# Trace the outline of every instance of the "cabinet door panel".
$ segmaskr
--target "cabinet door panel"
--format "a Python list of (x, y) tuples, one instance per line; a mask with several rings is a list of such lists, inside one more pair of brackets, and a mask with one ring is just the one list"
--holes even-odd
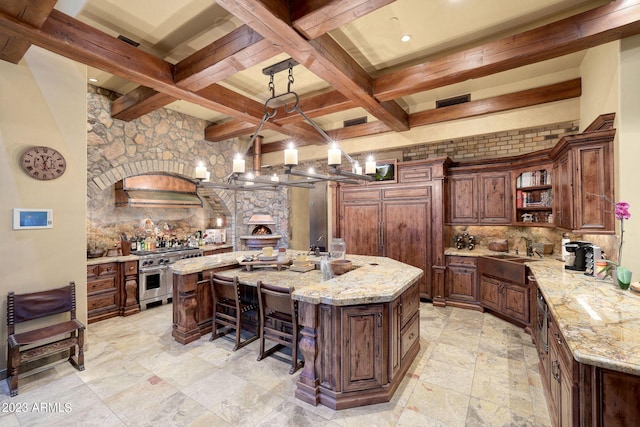
[(343, 387), (344, 391), (360, 390), (382, 386), (382, 359), (380, 355), (382, 340), (382, 326), (383, 308), (382, 305), (343, 308), (342, 317), (343, 353), (346, 357), (343, 361), (344, 382)]
[(599, 145), (598, 146), (582, 147), (576, 150), (577, 173), (576, 182), (580, 184), (575, 186), (576, 200), (574, 229), (598, 231), (614, 228), (611, 222), (611, 214), (612, 206), (610, 201), (606, 200), (603, 196), (610, 197), (612, 193), (612, 185), (609, 178), (607, 151), (605, 146)]
[(482, 305), (495, 310), (501, 310), (500, 301), (501, 284), (499, 281), (489, 278), (485, 276), (481, 276), (480, 283), (480, 301)]
[(480, 223), (497, 223), (507, 224), (511, 223), (511, 207), (512, 203), (511, 192), (510, 174), (506, 173), (498, 174), (484, 174), (480, 176), (480, 192), (481, 196), (479, 210), (480, 208)]
[(504, 290), (505, 306), (504, 308), (505, 314), (528, 323), (529, 321), (529, 303), (528, 290), (526, 287), (522, 287), (515, 285), (504, 284)]
[(424, 200), (412, 202), (407, 201), (399, 202), (383, 202), (383, 212), (383, 255), (421, 269), (425, 272), (419, 280), (419, 286), (423, 294), (427, 294), (427, 284), (431, 284), (431, 274), (429, 266), (430, 252), (429, 236), (431, 236), (431, 200)]
[(356, 204), (346, 203), (342, 205), (343, 235), (346, 244), (347, 252), (352, 254), (378, 256), (380, 255), (380, 239), (381, 231), (380, 226), (381, 222), (380, 203), (362, 204)]
[(477, 191), (477, 179), (475, 175), (467, 176), (454, 176), (450, 177), (449, 189), (450, 191), (450, 223), (474, 224), (478, 222)]

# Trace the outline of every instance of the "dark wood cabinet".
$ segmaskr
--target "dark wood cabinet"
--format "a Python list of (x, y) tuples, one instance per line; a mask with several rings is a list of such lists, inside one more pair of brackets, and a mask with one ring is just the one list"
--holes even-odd
[(478, 225), (511, 224), (512, 218), (511, 173), (506, 171), (499, 172), (473, 173), (449, 176), (449, 223), (454, 224)]
[(474, 173), (469, 175), (453, 176), (449, 177), (449, 222), (453, 224), (478, 224), (478, 205), (477, 190), (478, 192), (477, 177)]
[(120, 264), (122, 272), (121, 279), (122, 286), (120, 290), (119, 315), (123, 316), (128, 316), (140, 312), (140, 306), (138, 302), (138, 261), (127, 261)]
[(227, 247), (223, 248), (207, 249), (203, 250), (203, 256), (206, 256), (218, 254), (232, 252), (234, 248), (230, 247)]
[(554, 221), (557, 226), (578, 233), (613, 233), (615, 229), (614, 209), (613, 160), (613, 141), (616, 131), (612, 127), (614, 114), (602, 116), (581, 134), (563, 137), (549, 155), (553, 160), (553, 171), (554, 175), (553, 198)]
[(445, 284), (445, 298), (447, 305), (451, 305), (466, 308), (479, 308), (478, 294), (477, 257), (455, 256), (446, 256), (446, 264), (447, 266)]
[(109, 263), (91, 265), (87, 266), (87, 299), (88, 323), (91, 323), (120, 315), (118, 308), (120, 298), (119, 291), (119, 262), (111, 262)]
[(444, 268), (443, 225), (444, 197), (443, 193), (444, 169), (442, 161), (434, 162), (414, 162), (398, 163), (399, 182), (391, 184), (381, 183), (373, 183), (365, 185), (337, 185), (335, 192), (335, 237), (342, 237), (345, 241), (348, 253), (375, 256), (385, 256), (422, 269), (424, 273), (419, 281), (420, 297), (433, 300), (432, 267), (438, 265)]
[(523, 170), (516, 170), (512, 172), (515, 182), (514, 192), (515, 196), (515, 212), (514, 225), (523, 226), (550, 227), (554, 227), (552, 202), (553, 200), (553, 186), (554, 176), (552, 164), (548, 163)]
[(481, 275), (479, 288), (480, 300), (481, 305), (507, 317), (514, 320), (518, 323), (526, 326), (530, 325), (530, 289), (528, 284), (518, 284), (484, 275)]
[(343, 387), (344, 392), (364, 390), (381, 387), (383, 383), (383, 358), (380, 353), (383, 349), (383, 305), (375, 305), (347, 307), (342, 309), (342, 345), (344, 358), (342, 359)]

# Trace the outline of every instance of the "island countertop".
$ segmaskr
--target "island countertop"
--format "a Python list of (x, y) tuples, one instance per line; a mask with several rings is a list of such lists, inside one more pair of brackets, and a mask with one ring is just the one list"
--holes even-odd
[[(224, 275), (237, 275), (241, 283), (255, 286), (258, 280), (279, 285), (294, 287), (293, 299), (314, 304), (327, 304), (339, 306), (393, 301), (424, 274), (421, 269), (384, 257), (346, 255), (353, 262), (354, 270), (342, 275), (323, 281), (321, 271), (315, 270), (305, 273), (296, 272), (286, 269), (279, 271), (269, 268), (256, 268), (249, 272), (242, 268), (237, 268), (220, 272)], [(187, 259), (178, 261), (170, 266), (170, 270), (176, 275), (187, 275), (210, 269), (234, 266), (238, 264), (237, 258), (249, 254), (255, 254), (259, 252), (241, 251)], [(288, 251), (288, 256), (295, 256), (303, 252)], [(315, 262), (320, 262), (320, 257), (308, 257)]]
[(576, 361), (582, 363), (640, 376), (640, 296), (628, 290), (622, 290), (609, 278), (605, 280), (598, 280), (581, 272), (564, 269), (564, 264), (551, 259), (527, 263), (534, 275), (551, 313), (555, 319)]

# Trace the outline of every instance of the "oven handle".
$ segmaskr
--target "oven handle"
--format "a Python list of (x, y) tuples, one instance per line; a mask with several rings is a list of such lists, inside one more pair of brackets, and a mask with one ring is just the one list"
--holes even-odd
[(167, 269), (167, 266), (152, 266), (154, 267), (146, 268), (139, 268), (139, 273), (142, 274), (146, 274), (160, 272)]

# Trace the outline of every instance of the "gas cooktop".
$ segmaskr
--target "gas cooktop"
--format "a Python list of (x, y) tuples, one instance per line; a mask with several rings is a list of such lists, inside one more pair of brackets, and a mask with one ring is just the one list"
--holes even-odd
[(135, 251), (131, 252), (132, 255), (136, 255), (140, 256), (151, 255), (162, 254), (174, 252), (196, 251), (200, 249), (195, 247), (181, 246), (175, 246), (173, 247), (165, 247), (157, 248), (151, 251)]

